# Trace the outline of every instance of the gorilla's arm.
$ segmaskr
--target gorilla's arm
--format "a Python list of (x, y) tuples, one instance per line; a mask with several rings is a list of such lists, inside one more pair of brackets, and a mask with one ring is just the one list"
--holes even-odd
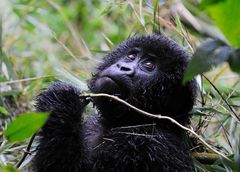
[(79, 94), (80, 94), (80, 90), (68, 84), (64, 83), (55, 83), (38, 96), (36, 100), (36, 110), (42, 112), (50, 112), (49, 118), (40, 133), (40, 142), (37, 148), (37, 154), (34, 160), (34, 167), (37, 172), (56, 171), (78, 171), (86, 169), (84, 161), (88, 159), (81, 157), (84, 155), (82, 133), (81, 134), (82, 113), (84, 108), (90, 101), (85, 99), (80, 99)]

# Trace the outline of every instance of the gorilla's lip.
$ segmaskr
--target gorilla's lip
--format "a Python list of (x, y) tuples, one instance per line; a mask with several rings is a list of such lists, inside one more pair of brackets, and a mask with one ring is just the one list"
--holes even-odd
[(128, 82), (125, 80), (121, 79), (121, 77), (118, 78), (113, 76), (107, 75), (102, 75), (101, 78), (104, 79), (102, 78), (108, 79), (112, 82), (118, 87), (119, 91), (121, 91), (121, 94), (125, 94), (128, 93), (128, 89), (129, 90), (126, 83), (125, 83), (126, 81), (129, 85), (129, 80)]
[(100, 78), (105, 78), (109, 79), (117, 85), (119, 85), (117, 81), (112, 77), (107, 75), (105, 75)]

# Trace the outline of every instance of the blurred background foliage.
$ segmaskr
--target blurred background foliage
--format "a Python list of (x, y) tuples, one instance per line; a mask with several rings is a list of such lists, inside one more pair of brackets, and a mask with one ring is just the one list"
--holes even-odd
[[(18, 166), (20, 171), (27, 171), (32, 156), (23, 151), (27, 148), (30, 136), (44, 123), (47, 114), (27, 113), (33, 112), (34, 97), (50, 84), (54, 80), (71, 82), (87, 92), (87, 81), (94, 72), (94, 67), (108, 51), (129, 37), (139, 34), (159, 32), (170, 37), (183, 46), (194, 57), (185, 76), (186, 81), (197, 75), (200, 91), (196, 105), (193, 111), (192, 128), (216, 149), (229, 157), (232, 161), (226, 161), (209, 150), (191, 135), (191, 144), (195, 165), (197, 171), (217, 171), (240, 172), (240, 88), (239, 84), (240, 58), (240, 0), (234, 0), (114, 0), (29, 0), (0, 0), (0, 126), (0, 171), (18, 171), (14, 166)], [(35, 142), (34, 141), (31, 150), (34, 155)], [(20, 163), (24, 153), (27, 157)]]

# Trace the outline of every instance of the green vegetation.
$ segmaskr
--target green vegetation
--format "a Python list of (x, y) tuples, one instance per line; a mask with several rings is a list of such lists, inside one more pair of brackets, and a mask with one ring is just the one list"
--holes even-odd
[[(86, 81), (90, 78), (95, 66), (107, 52), (111, 50), (118, 44), (129, 37), (138, 34), (157, 32), (168, 36), (175, 40), (188, 50), (193, 59), (183, 81), (189, 80), (198, 75), (198, 80), (200, 91), (196, 106), (193, 111), (192, 127), (202, 138), (216, 149), (227, 156), (231, 161), (223, 159), (201, 144), (198, 139), (191, 135), (191, 144), (195, 165), (198, 171), (215, 171), (240, 172), (240, 81), (239, 77), (240, 69), (240, 0), (203, 0), (201, 2), (193, 0), (173, 1), (161, 0), (134, 0), (130, 1), (116, 0), (84, 0), (80, 1), (74, 0), (1, 0), (0, 7), (0, 172), (27, 171), (32, 156), (29, 153), (28, 144), (30, 137), (44, 124), (48, 114), (33, 113), (34, 97), (55, 80), (68, 81), (87, 92), (87, 86)], [(36, 145), (35, 140), (31, 147), (32, 154)], [(17, 170), (16, 166), (21, 168)]]

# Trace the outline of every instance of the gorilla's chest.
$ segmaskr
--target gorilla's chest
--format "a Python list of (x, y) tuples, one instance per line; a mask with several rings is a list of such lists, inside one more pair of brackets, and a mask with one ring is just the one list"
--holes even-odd
[[(132, 130), (123, 130), (119, 129), (121, 130), (112, 131), (103, 135), (95, 146), (92, 150), (92, 164), (93, 170), (98, 172), (102, 171), (127, 172), (143, 171), (147, 172), (172, 171), (181, 171), (181, 169), (185, 169), (186, 172), (186, 166), (189, 166), (189, 155), (184, 144), (181, 143), (170, 134), (162, 133), (153, 134), (153, 135), (138, 131)], [(188, 171), (193, 171), (191, 164)]]

